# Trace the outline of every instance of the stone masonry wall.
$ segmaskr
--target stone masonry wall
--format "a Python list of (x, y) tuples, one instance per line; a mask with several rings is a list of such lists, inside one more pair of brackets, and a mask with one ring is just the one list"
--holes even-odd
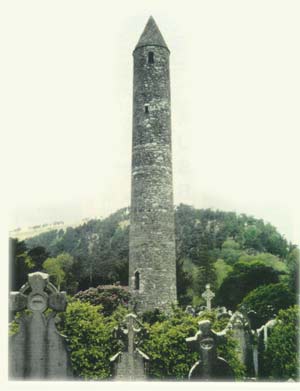
[[(170, 308), (171, 304), (176, 302), (177, 297), (176, 292), (175, 236), (173, 198), (172, 169), (171, 134), (170, 90), (169, 67), (169, 50), (164, 46), (148, 46), (137, 47), (134, 52), (133, 115), (132, 168), (131, 217), (129, 251), (129, 283), (130, 289), (138, 304), (136, 310), (141, 311), (157, 308), (164, 309)], [(135, 272), (139, 272), (139, 289), (135, 289)], [(154, 63), (148, 63), (148, 52), (154, 52)]]

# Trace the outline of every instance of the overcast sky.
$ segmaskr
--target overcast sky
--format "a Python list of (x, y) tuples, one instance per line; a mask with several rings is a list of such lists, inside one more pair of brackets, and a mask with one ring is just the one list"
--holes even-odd
[(132, 130), (132, 52), (150, 15), (154, 17), (171, 51), (170, 65), (171, 77), (174, 195), (176, 205), (182, 202), (200, 208), (212, 208), (249, 214), (273, 224), (289, 240), (299, 244), (300, 232), (299, 148), (300, 60), (299, 50), (300, 22), (299, 1), (173, 1), (63, 1), (27, 1), (7, 1), (2, 6), (1, 26), (4, 88), (5, 149), (2, 166), (6, 171), (8, 193), (5, 205), (9, 215), (9, 228), (63, 220), (71, 223), (87, 217), (105, 216), (130, 203), (131, 134)]

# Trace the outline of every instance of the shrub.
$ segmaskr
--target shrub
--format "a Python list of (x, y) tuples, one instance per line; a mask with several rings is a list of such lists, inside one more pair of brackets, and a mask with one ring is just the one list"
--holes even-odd
[(90, 288), (84, 291), (78, 292), (74, 297), (79, 300), (83, 302), (87, 302), (93, 305), (102, 305), (102, 311), (105, 316), (110, 315), (114, 312), (119, 305), (127, 307), (130, 299), (130, 294), (128, 290), (128, 287), (111, 285), (106, 285), (102, 286), (98, 286), (95, 288)]
[(103, 307), (77, 301), (72, 301), (68, 306), (65, 313), (60, 314), (61, 321), (58, 326), (59, 330), (66, 336), (71, 355), (72, 368), (75, 376), (85, 379), (104, 379), (111, 376), (111, 370), (109, 358), (118, 351), (119, 347), (118, 343), (113, 337), (113, 330), (117, 323), (116, 319), (103, 316), (101, 311)]
[(216, 303), (220, 305), (225, 306), (231, 310), (235, 310), (237, 306), (249, 292), (261, 285), (271, 284), (279, 282), (279, 277), (280, 273), (272, 268), (273, 267), (265, 266), (262, 262), (253, 261), (249, 262), (239, 262), (234, 265), (232, 270), (224, 280), (216, 295)]
[[(198, 359), (198, 354), (191, 351), (185, 339), (194, 335), (198, 330), (198, 324), (199, 320), (208, 319), (213, 322), (213, 329), (219, 331), (225, 327), (227, 321), (216, 321), (216, 316), (213, 311), (204, 313), (199, 317), (193, 317), (185, 313), (181, 309), (176, 309), (173, 314), (164, 320), (155, 322), (153, 325), (145, 324), (148, 331), (148, 337), (143, 343), (141, 348), (150, 358), (150, 375), (152, 378), (161, 379), (187, 380), (188, 374), (192, 366)], [(226, 359), (233, 370), (236, 378), (240, 378), (244, 376), (245, 370), (244, 366), (239, 361), (235, 351), (236, 343), (230, 335), (228, 335), (225, 342), (219, 345), (217, 349), (219, 355)]]
[(280, 310), (277, 318), (278, 322), (274, 327), (270, 336), (268, 339), (267, 349), (264, 355), (264, 365), (267, 377), (273, 380), (283, 380), (291, 378), (295, 380), (299, 379), (299, 339), (298, 341), (300, 331), (299, 324), (299, 313), (300, 307), (296, 305), (285, 310)]
[(158, 379), (187, 379), (188, 374), (191, 367), (197, 360), (197, 353), (190, 352), (188, 345), (185, 340), (185, 338), (192, 336), (197, 332), (197, 319), (185, 314), (185, 317), (174, 316), (164, 321), (155, 323), (150, 326), (150, 324), (145, 324), (148, 332), (148, 337), (141, 346), (141, 350), (150, 357), (150, 377)]
[(153, 309), (155, 310), (150, 310), (143, 312), (142, 317), (142, 322), (147, 323), (151, 325), (157, 322), (161, 322), (167, 319), (167, 317), (163, 312), (158, 309)]

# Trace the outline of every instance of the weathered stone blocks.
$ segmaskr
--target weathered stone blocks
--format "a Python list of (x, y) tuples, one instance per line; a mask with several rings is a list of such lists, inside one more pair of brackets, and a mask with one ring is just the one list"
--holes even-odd
[(139, 312), (156, 308), (167, 310), (177, 301), (176, 284), (175, 233), (173, 198), (171, 127), (170, 86), (169, 65), (169, 51), (154, 20), (150, 18), (140, 39), (134, 51), (133, 114), (132, 169), (131, 213), (129, 248), (129, 287), (136, 305), (135, 309)]

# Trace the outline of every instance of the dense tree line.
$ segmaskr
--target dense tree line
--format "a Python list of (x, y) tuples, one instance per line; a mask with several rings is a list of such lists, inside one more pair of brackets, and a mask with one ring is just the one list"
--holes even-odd
[[(255, 262), (259, 262), (277, 275), (278, 278), (267, 282), (279, 282), (285, 277), (296, 291), (296, 278), (299, 255), (298, 249), (284, 238), (271, 224), (247, 215), (208, 209), (197, 209), (180, 203), (175, 209), (177, 269), (177, 285), (180, 303), (184, 305), (193, 302), (194, 306), (202, 303), (201, 295), (206, 283), (210, 283), (215, 291), (225, 290), (224, 286), (230, 286), (230, 282), (239, 277), (238, 267), (239, 262), (246, 263), (251, 276), (251, 264), (255, 269)], [(118, 282), (122, 285), (126, 285), (128, 281), (129, 231), (129, 208), (124, 208), (102, 220), (91, 220), (84, 224), (75, 228), (70, 227), (65, 230), (54, 230), (20, 242), (11, 239), (11, 264), (17, 277), (12, 278), (14, 289), (22, 284), (27, 271), (42, 270), (45, 259), (52, 258), (47, 266), (63, 277), (61, 285), (71, 293), (100, 285)], [(69, 254), (72, 258), (72, 265), (67, 268), (59, 260), (53, 261), (62, 254)], [(248, 286), (244, 290), (241, 286), (241, 297), (256, 287)], [(231, 306), (230, 298), (227, 303), (221, 303)]]

